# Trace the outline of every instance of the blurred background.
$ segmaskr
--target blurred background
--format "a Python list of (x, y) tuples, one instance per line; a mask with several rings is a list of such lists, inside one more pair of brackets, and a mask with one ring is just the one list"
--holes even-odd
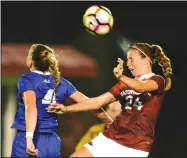
[[(140, 2), (128, 1), (124, 2), (120, 1), (116, 2), (101, 2), (97, 1), (93, 2), (81, 2), (39, 1), (41, 2), (33, 1), (16, 1), (1, 1), (1, 51), (2, 55), (1, 110), (1, 151), (3, 157), (9, 157), (11, 152), (11, 147), (15, 131), (11, 127), (17, 107), (17, 100), (16, 96), (17, 90), (17, 81), (20, 75), (28, 70), (25, 66), (25, 62), (29, 47), (35, 43), (41, 43), (49, 45), (55, 50), (59, 57), (60, 67), (61, 74), (67, 79), (74, 84), (77, 89), (89, 97), (97, 96), (109, 90), (117, 81), (113, 74), (113, 68), (116, 66), (118, 57), (125, 59), (124, 47), (130, 42), (147, 42), (151, 44), (157, 44), (163, 47), (167, 55), (171, 60), (174, 73), (172, 77), (172, 89), (166, 95), (156, 128), (156, 135), (155, 142), (149, 157), (166, 157), (181, 158), (185, 157), (186, 152), (187, 140), (186, 110), (187, 66), (186, 44), (187, 26), (186, 22), (187, 18), (187, 2)], [(58, 133), (62, 139), (62, 146), (61, 155), (65, 157), (69, 156), (74, 150), (75, 146), (79, 140), (89, 128), (92, 125), (101, 121), (88, 112), (82, 113), (66, 114), (59, 117), (59, 126)], [(114, 18), (114, 27), (109, 35), (102, 36), (95, 36), (88, 33), (84, 28), (82, 22), (82, 17), (86, 9), (95, 4), (104, 6), (110, 9)], [(155, 73), (160, 72), (160, 68), (154, 68)], [(126, 74), (130, 75), (129, 71), (125, 69)], [(71, 103), (71, 101), (66, 102)]]

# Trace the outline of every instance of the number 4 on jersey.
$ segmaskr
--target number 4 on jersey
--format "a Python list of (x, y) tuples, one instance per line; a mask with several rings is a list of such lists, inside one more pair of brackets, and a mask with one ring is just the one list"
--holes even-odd
[(127, 101), (125, 105), (127, 106), (124, 108), (128, 109), (132, 109), (132, 105), (134, 107), (137, 107), (137, 110), (141, 110), (143, 106), (142, 102), (140, 101), (140, 97), (138, 97), (134, 100), (133, 96), (129, 95), (130, 96), (126, 96), (126, 99), (128, 102)]
[[(42, 100), (42, 104), (50, 104), (51, 103), (52, 95), (54, 90), (53, 89), (49, 89), (46, 94)], [(56, 103), (55, 92), (54, 94), (52, 103)]]

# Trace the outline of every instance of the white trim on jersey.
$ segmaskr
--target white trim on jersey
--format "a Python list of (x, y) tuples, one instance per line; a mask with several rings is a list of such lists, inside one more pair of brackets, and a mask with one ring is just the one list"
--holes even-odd
[(141, 75), (139, 78), (135, 78), (139, 80), (146, 79), (147, 79), (155, 75), (154, 73), (150, 73), (150, 74)]
[(106, 137), (101, 133), (98, 136), (91, 141), (91, 144), (87, 143), (84, 147), (88, 149), (91, 154), (95, 157), (148, 157), (149, 153), (150, 152), (147, 152), (131, 148), (125, 146), (118, 143), (111, 139)]
[(43, 72), (38, 70), (35, 70), (31, 72), (37, 73), (43, 75), (50, 75), (52, 73), (48, 72)]

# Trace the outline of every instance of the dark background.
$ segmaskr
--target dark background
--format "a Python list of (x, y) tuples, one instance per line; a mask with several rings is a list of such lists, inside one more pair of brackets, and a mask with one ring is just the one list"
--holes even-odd
[[(186, 105), (187, 107), (186, 98), (187, 96), (185, 91), (187, 87), (186, 81), (187, 79), (187, 59), (186, 51), (187, 43), (186, 39), (187, 31), (187, 2), (137, 2), (131, 1), (125, 2), (121, 1), (115, 2), (101, 2), (97, 1), (93, 2), (58, 2), (60, 1), (52, 2), (47, 1), (35, 2), (12, 2), (2, 2), (1, 13), (2, 17), (1, 22), (2, 29), (1, 34), (2, 43), (40, 43), (71, 44), (82, 50), (88, 55), (96, 59), (98, 66), (98, 76), (95, 80), (78, 79), (70, 78), (69, 80), (82, 92), (89, 96), (96, 96), (105, 92), (117, 81), (112, 73), (113, 68), (116, 64), (117, 57), (125, 57), (116, 42), (120, 35), (134, 42), (139, 41), (157, 44), (163, 47), (167, 55), (171, 59), (173, 68), (172, 85), (172, 89), (166, 94), (162, 110), (159, 117), (156, 129), (156, 137), (150, 157), (166, 157), (181, 158), (185, 157), (187, 145)], [(82, 24), (82, 17), (86, 9), (94, 4), (98, 5), (102, 5), (110, 9), (114, 18), (114, 27), (109, 35), (102, 36), (94, 36), (86, 32)], [(88, 89), (83, 85), (93, 83), (94, 89)], [(72, 150), (68, 151), (62, 149), (63, 156), (67, 156)], [(90, 126), (95, 118), (90, 118)], [(160, 72), (159, 67), (154, 70)], [(3, 86), (5, 92), (7, 88)], [(62, 130), (66, 127), (61, 126)]]

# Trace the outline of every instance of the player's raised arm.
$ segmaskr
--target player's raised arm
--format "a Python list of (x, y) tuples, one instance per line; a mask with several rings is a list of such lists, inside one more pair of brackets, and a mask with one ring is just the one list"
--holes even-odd
[[(118, 64), (114, 69), (113, 71), (115, 76), (116, 76), (116, 78), (124, 83), (129, 87), (133, 89), (138, 92), (142, 93), (143, 92), (148, 92), (153, 91), (158, 89), (158, 85), (154, 80), (150, 80), (142, 81), (132, 78), (128, 77), (124, 75), (123, 74), (123, 60), (119, 58), (118, 59)], [(128, 60), (127, 64), (130, 68), (132, 71), (133, 69), (129, 63), (130, 63), (129, 60), (132, 60), (131, 57), (128, 57), (131, 59), (126, 59)]]

